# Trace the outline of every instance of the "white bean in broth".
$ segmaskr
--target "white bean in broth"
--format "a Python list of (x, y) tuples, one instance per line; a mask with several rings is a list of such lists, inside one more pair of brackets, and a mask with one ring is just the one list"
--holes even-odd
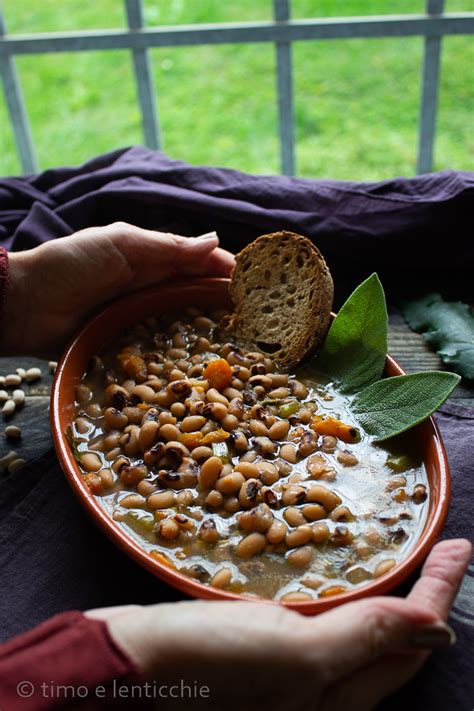
[(350, 399), (317, 373), (317, 363), (294, 374), (280, 373), (276, 364), (258, 351), (250, 352), (220, 339), (218, 322), (223, 313), (205, 313), (191, 307), (169, 317), (150, 318), (127, 331), (92, 362), (78, 389), (75, 419), (72, 431), (73, 445), (84, 472), (85, 482), (112, 518), (152, 556), (166, 562), (184, 574), (221, 589), (273, 599), (317, 599), (353, 589), (391, 572), (415, 544), (425, 519), (429, 494), (426, 473), (411, 436), (396, 439), (392, 447), (376, 445), (356, 425), (350, 410)]

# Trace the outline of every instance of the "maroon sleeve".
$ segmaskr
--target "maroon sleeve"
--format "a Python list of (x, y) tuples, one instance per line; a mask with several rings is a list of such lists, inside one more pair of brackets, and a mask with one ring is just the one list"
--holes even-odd
[[(83, 698), (87, 692), (90, 699), (104, 698), (111, 686), (112, 681), (116, 680), (119, 684), (144, 682), (144, 677), (136, 665), (118, 646), (111, 637), (106, 624), (102, 621), (90, 619), (79, 612), (66, 612), (54, 617), (35, 628), (9, 641), (0, 647), (0, 709), (11, 711), (42, 711), (63, 705), (65, 700), (59, 689), (80, 689)], [(74, 692), (69, 691), (70, 702)]]
[(8, 256), (8, 252), (2, 247), (0, 247), (0, 325), (3, 316), (6, 298), (6, 294), (9, 281)]

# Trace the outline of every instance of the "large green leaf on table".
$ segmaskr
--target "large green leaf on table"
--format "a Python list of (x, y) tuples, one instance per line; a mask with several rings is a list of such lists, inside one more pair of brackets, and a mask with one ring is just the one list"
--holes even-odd
[(406, 303), (401, 308), (406, 321), (413, 330), (422, 333), (423, 337), (430, 343), (444, 361), (463, 376), (474, 380), (474, 315), (469, 306), (460, 302), (445, 302), (438, 293), (431, 293), (418, 300)]
[(354, 392), (367, 385), (378, 380), (382, 376), (387, 352), (387, 337), (388, 319), (384, 291), (376, 273), (374, 273), (355, 289), (344, 304), (331, 324), (323, 349), (319, 357), (319, 366), (337, 380), (342, 392)]
[(441, 371), (428, 371), (382, 379), (370, 385), (354, 396), (351, 406), (351, 411), (367, 433), (374, 436), (375, 440), (382, 441), (407, 430), (426, 419), (430, 415), (447, 399), (461, 379), (457, 374)]

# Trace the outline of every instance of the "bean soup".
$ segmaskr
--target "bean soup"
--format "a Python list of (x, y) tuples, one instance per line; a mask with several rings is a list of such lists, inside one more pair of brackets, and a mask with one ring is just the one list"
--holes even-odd
[(330, 596), (355, 588), (389, 572), (413, 547), (426, 517), (428, 491), (426, 474), (413, 440), (408, 434), (391, 445), (375, 445), (351, 417), (351, 401), (317, 372), (317, 361), (293, 374), (280, 372), (270, 358), (221, 340), (218, 324), (224, 313), (189, 308), (171, 316), (148, 319), (132, 328), (92, 361), (76, 393), (76, 409), (69, 439), (84, 475), (85, 483), (117, 524), (153, 557), (208, 585), (239, 593), (281, 600), (307, 600)]

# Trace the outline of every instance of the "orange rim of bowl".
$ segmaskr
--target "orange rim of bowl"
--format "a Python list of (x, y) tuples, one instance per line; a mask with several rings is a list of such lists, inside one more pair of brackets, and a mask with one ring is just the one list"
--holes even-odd
[[(450, 476), (448, 460), (438, 427), (432, 417), (415, 427), (415, 431), (428, 430), (424, 437), (429, 438), (434, 449), (430, 455), (439, 468), (436, 502), (432, 500), (433, 487), (430, 480), (430, 506), (423, 530), (410, 553), (390, 571), (378, 579), (355, 589), (324, 598), (302, 601), (282, 601), (226, 591), (201, 583), (153, 557), (146, 551), (114, 521), (86, 486), (83, 479), (84, 475), (74, 457), (62, 427), (61, 391), (76, 350), (91, 330), (106, 319), (108, 315), (129, 302), (134, 296), (155, 295), (179, 288), (184, 291), (205, 286), (228, 285), (230, 279), (218, 278), (200, 278), (188, 282), (168, 281), (159, 286), (149, 288), (114, 301), (89, 319), (68, 345), (58, 364), (52, 387), (50, 420), (54, 445), (62, 468), (74, 492), (88, 513), (112, 541), (124, 552), (157, 577), (191, 597), (210, 600), (258, 601), (268, 604), (284, 605), (303, 614), (314, 615), (341, 604), (385, 593), (397, 587), (416, 571), (425, 559), (442, 531), (448, 513), (450, 494)], [(386, 368), (391, 375), (402, 375), (406, 371), (388, 354)], [(106, 346), (107, 340), (101, 345)]]

